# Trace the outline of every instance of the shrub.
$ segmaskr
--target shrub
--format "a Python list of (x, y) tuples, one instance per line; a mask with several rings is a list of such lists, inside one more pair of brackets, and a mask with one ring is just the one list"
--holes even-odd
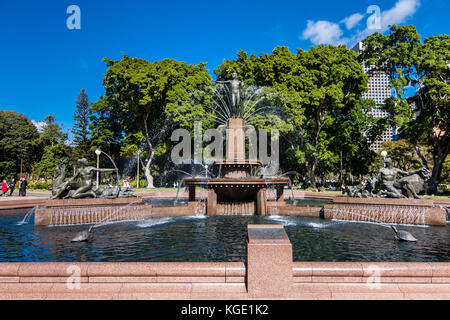
[(43, 182), (39, 181), (30, 181), (28, 184), (28, 189), (35, 190), (47, 190), (51, 189), (52, 185), (53, 185), (53, 181), (47, 181)]
[[(139, 182), (139, 188), (145, 188), (147, 185), (147, 181), (144, 179), (140, 179)], [(131, 180), (133, 181), (128, 181), (129, 184), (131, 188), (137, 188), (137, 181), (135, 180)]]

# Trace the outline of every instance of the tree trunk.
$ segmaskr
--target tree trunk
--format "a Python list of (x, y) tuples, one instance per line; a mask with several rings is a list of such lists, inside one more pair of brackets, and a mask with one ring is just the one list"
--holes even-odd
[[(317, 150), (317, 147), (319, 143), (319, 137), (321, 130), (322, 126), (322, 122), (321, 120), (322, 116), (321, 112), (321, 108), (319, 105), (319, 109), (316, 115), (316, 123), (317, 127), (314, 139), (314, 149)], [(316, 180), (315, 171), (318, 165), (318, 160), (315, 156), (314, 159), (311, 164), (308, 168), (309, 177), (311, 182), (311, 187), (316, 188)]]
[(445, 136), (440, 139), (436, 139), (437, 141), (433, 158), (434, 166), (433, 165), (432, 175), (428, 183), (428, 194), (436, 194), (438, 190), (437, 190), (441, 179), (441, 175), (444, 161), (449, 153), (450, 145), (449, 141), (448, 136)]
[(150, 107), (144, 119), (144, 124), (146, 139), (148, 145), (149, 151), (149, 157), (144, 167), (144, 172), (147, 182), (147, 189), (151, 189), (155, 188), (153, 182), (153, 177), (150, 172), (150, 166), (153, 159), (154, 153), (153, 145), (150, 136), (147, 122), (150, 114)]
[(442, 169), (443, 163), (446, 157), (441, 154), (440, 153), (436, 159), (435, 159), (431, 177), (428, 183), (428, 194), (436, 194), (438, 190), (438, 186), (440, 182), (439, 180), (440, 180)]
[(144, 167), (144, 172), (147, 182), (147, 189), (151, 189), (155, 188), (154, 185), (154, 179), (150, 172), (150, 166), (154, 155), (154, 151), (152, 150), (148, 159)]
[(315, 170), (317, 165), (317, 161), (315, 160), (310, 164), (312, 165), (308, 165), (308, 163), (306, 163), (308, 170), (308, 176), (310, 180), (310, 184), (312, 188), (316, 188), (316, 181)]

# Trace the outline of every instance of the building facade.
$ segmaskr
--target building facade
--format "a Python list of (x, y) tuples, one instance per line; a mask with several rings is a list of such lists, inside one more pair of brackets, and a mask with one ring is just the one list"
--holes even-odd
[[(363, 65), (364, 72), (369, 75), (368, 91), (362, 95), (364, 99), (373, 99), (376, 104), (375, 108), (371, 109), (370, 113), (376, 118), (383, 118), (388, 116), (387, 112), (382, 110), (380, 107), (384, 103), (385, 99), (392, 96), (392, 91), (390, 85), (390, 79), (389, 75), (381, 71), (374, 71), (370, 72), (370, 69), (374, 66), (369, 66)], [(398, 132), (396, 128), (389, 128), (375, 141), (371, 142), (370, 148), (376, 152), (381, 151), (381, 144), (386, 141), (392, 141), (397, 139)], [(359, 42), (351, 49), (359, 54), (364, 50), (362, 42)]]

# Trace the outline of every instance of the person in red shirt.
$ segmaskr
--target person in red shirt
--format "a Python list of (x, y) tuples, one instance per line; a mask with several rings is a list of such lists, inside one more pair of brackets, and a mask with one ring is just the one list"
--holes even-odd
[(6, 195), (7, 191), (8, 191), (8, 187), (6, 181), (7, 180), (3, 180), (2, 184), (1, 185), (2, 196)]

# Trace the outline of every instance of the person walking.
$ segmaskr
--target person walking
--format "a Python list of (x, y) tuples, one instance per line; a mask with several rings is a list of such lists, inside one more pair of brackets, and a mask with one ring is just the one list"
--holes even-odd
[(21, 180), (21, 182), (19, 188), (19, 196), (26, 196), (26, 192), (27, 184), (26, 176), (24, 176)]
[(5, 179), (4, 181), (3, 179), (1, 186), (2, 196), (6, 196), (6, 194), (8, 190), (8, 186)]
[(344, 180), (342, 180), (341, 189), (342, 194), (344, 195), (346, 192), (346, 186)]
[(9, 196), (12, 196), (13, 193), (15, 188), (16, 183), (16, 179), (15, 178), (11, 178), (9, 182), (9, 186), (10, 190)]

